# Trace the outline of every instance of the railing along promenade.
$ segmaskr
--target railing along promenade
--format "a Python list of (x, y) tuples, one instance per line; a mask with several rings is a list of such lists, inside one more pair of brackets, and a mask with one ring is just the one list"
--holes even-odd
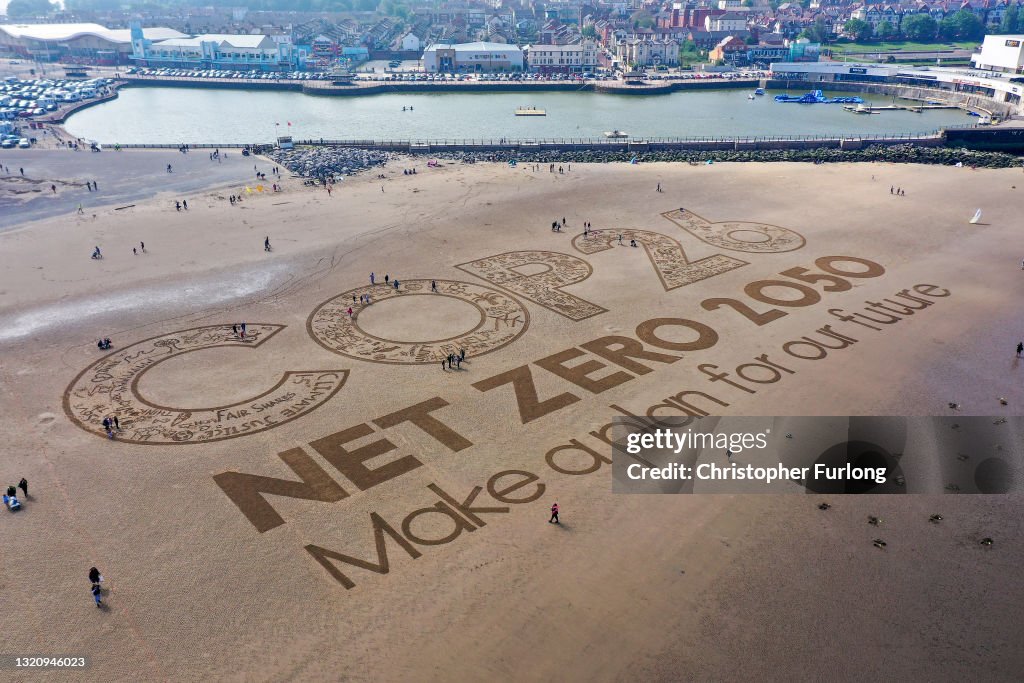
[[(875, 144), (889, 145), (910, 144), (934, 146), (943, 144), (946, 130), (975, 128), (969, 124), (917, 133), (879, 133), (800, 135), (718, 136), (656, 137), (622, 139), (592, 138), (559, 138), (527, 139), (491, 138), (459, 139), (455, 138), (379, 140), (373, 139), (295, 139), (294, 144), (298, 146), (323, 147), (338, 147), (400, 152), (491, 151), (517, 151), (532, 152), (540, 150), (563, 151), (605, 150), (618, 151), (714, 150), (731, 149), (803, 149), (820, 147), (853, 148)], [(164, 144), (120, 144), (121, 149), (167, 148), (176, 149), (185, 144), (194, 149), (268, 148), (273, 145), (263, 142), (185, 143)]]

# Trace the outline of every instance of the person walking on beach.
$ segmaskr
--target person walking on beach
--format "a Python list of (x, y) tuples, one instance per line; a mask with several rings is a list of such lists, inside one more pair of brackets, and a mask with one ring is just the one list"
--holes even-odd
[(24, 497), (28, 498), (28, 484), (27, 479), (23, 477), (18, 483), (18, 487), (22, 490)]
[(662, 184), (658, 183), (655, 191), (659, 193), (662, 192), (661, 185)]
[(386, 286), (389, 284), (390, 278), (389, 274), (386, 274), (385, 277), (385, 282)]
[(88, 577), (91, 585), (96, 586), (100, 584), (102, 580), (102, 576), (97, 567), (91, 567), (89, 571)]
[(550, 508), (551, 516), (548, 521), (551, 523), (559, 524), (559, 507), (556, 501)]
[(51, 184), (51, 190), (53, 194), (56, 194), (56, 188), (55, 184)]
[(97, 608), (102, 608), (102, 603), (101, 590), (100, 585), (96, 584), (91, 587), (91, 592), (94, 598)]
[(237, 324), (233, 324), (232, 327), (232, 331), (233, 335), (237, 337), (238, 335), (238, 328)]
[(244, 338), (246, 330), (246, 323), (242, 322), (240, 326), (241, 332), (241, 336)]
[(269, 236), (266, 236), (265, 239), (265, 245), (264, 243), (266, 253), (271, 251), (271, 249), (269, 240)]
[(181, 210), (181, 205), (180, 201), (177, 201), (175, 202), (176, 206), (176, 211), (180, 212)]
[(891, 186), (890, 189), (890, 194), (893, 195), (894, 193), (894, 186)]
[(188, 208), (187, 200), (183, 200), (182, 205), (183, 203), (183, 207), (187, 212)]
[(436, 282), (435, 280), (431, 280), (431, 291), (435, 293), (437, 293), (437, 287)]
[(1024, 352), (1024, 342), (1019, 342), (1016, 348), (1016, 354), (1018, 358), (1021, 357), (1022, 352)]
[(370, 280), (371, 286), (375, 284), (375, 273), (373, 272), (371, 272), (370, 276)]
[(166, 172), (168, 173), (172, 173), (172, 165), (170, 164), (168, 164), (166, 168)]
[(144, 242), (141, 242), (140, 240), (140, 250), (144, 253), (146, 253)]
[(112, 416), (112, 420), (114, 427), (117, 431), (121, 431), (121, 429), (119, 425), (119, 420), (116, 414)]

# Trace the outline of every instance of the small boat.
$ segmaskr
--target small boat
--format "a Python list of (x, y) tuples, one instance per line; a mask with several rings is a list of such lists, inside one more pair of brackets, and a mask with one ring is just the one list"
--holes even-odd
[(846, 110), (856, 114), (866, 115), (871, 114), (877, 114), (880, 112), (874, 112), (871, 105), (859, 104), (855, 106), (847, 106), (843, 108)]
[(755, 98), (754, 94), (748, 94), (748, 100), (754, 100)]
[(629, 134), (623, 131), (615, 130), (611, 131), (605, 131), (603, 135), (607, 138), (621, 139), (629, 137)]
[(546, 110), (531, 106), (529, 107), (518, 107), (515, 111), (515, 116), (546, 116)]
[(762, 96), (765, 95), (765, 90), (759, 87), (755, 89), (754, 94), (754, 95), (758, 96)]

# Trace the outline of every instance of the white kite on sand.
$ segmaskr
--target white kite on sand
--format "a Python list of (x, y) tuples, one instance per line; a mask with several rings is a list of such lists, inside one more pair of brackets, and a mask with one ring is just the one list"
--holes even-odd
[(971, 224), (976, 224), (980, 222), (982, 215), (982, 211), (979, 207), (976, 211), (974, 215), (969, 222)]

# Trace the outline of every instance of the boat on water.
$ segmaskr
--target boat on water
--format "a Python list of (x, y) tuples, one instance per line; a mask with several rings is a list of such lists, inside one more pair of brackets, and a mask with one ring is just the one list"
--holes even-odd
[(531, 106), (519, 107), (515, 110), (515, 116), (546, 116), (546, 110)]
[(765, 95), (765, 90), (759, 87), (755, 89), (754, 94), (754, 95), (758, 96), (762, 96)]
[(858, 114), (864, 115), (875, 114), (879, 114), (880, 112), (873, 111), (871, 104), (859, 104), (855, 106), (845, 106), (844, 109), (853, 113)]
[(603, 135), (607, 138), (613, 138), (617, 139), (629, 137), (629, 134), (623, 131), (614, 130), (612, 131), (605, 131)]
[(860, 104), (865, 101), (859, 96), (841, 97), (830, 98), (825, 96), (821, 90), (817, 90), (800, 96), (792, 95), (775, 95), (775, 102), (792, 103), (825, 103)]

